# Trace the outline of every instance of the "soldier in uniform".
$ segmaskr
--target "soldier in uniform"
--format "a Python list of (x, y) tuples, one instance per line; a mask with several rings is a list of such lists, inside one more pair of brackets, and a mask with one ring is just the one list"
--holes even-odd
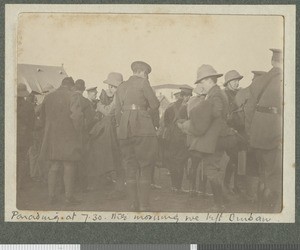
[[(229, 112), (227, 118), (227, 122), (228, 126), (234, 129), (241, 134), (243, 133), (244, 129), (244, 122), (239, 114), (238, 110), (240, 109), (236, 101), (236, 96), (239, 90), (239, 81), (244, 77), (235, 70), (230, 70), (225, 75), (225, 81), (223, 85), (225, 87), (224, 91), (227, 97), (228, 101), (228, 110)], [(239, 193), (240, 191), (237, 181), (238, 181), (237, 169), (238, 167), (238, 156), (239, 146), (237, 143), (235, 146), (227, 149), (226, 152), (230, 159), (227, 165), (225, 173), (224, 181), (224, 185), (226, 189), (230, 192)], [(234, 185), (232, 190), (230, 186), (232, 176), (234, 176)]]
[[(221, 136), (226, 136), (228, 132), (228, 127), (226, 123), (226, 119), (228, 112), (228, 103), (225, 95), (217, 84), (217, 79), (223, 75), (216, 72), (216, 71), (211, 65), (202, 65), (197, 72), (197, 76), (195, 92), (205, 94), (205, 100), (201, 101), (193, 108), (189, 112), (190, 123), (186, 122), (179, 126), (186, 131), (189, 131), (187, 138), (187, 143), (191, 155), (192, 165), (192, 176), (194, 176), (192, 183), (192, 196), (195, 191), (196, 178), (199, 165), (204, 169), (204, 175), (206, 175), (211, 186), (215, 203), (213, 209), (217, 211), (222, 210), (224, 205), (223, 186), (223, 175), (225, 170), (221, 162), (224, 151), (218, 148), (218, 141)], [(196, 126), (198, 132), (192, 130), (193, 120), (197, 120)], [(186, 124), (190, 126), (185, 129)], [(197, 110), (196, 114), (193, 110)]]
[(189, 99), (192, 95), (193, 87), (182, 87), (180, 93), (180, 98), (175, 102), (167, 108), (164, 114), (164, 124), (166, 128), (165, 133), (165, 137), (164, 150), (164, 154), (166, 167), (170, 170), (172, 187), (172, 191), (179, 193), (183, 193), (182, 187), (182, 183), (184, 171), (184, 168), (187, 167), (188, 151), (186, 145), (186, 135), (178, 128), (177, 123), (184, 121), (188, 119), (187, 112), (187, 103)]
[(48, 188), (50, 204), (57, 202), (56, 191), (56, 183), (62, 167), (64, 171), (63, 175), (65, 190), (65, 200), (67, 204), (72, 205), (80, 203), (74, 197), (74, 182), (77, 163), (81, 160), (82, 154), (82, 147), (81, 134), (83, 123), (83, 114), (81, 109), (80, 100), (76, 94), (75, 96), (72, 90), (74, 87), (74, 80), (70, 77), (65, 77), (62, 81), (61, 86), (56, 90), (46, 96), (41, 107), (41, 119), (45, 129), (41, 150), (41, 154), (43, 158), (51, 162), (51, 164), (48, 175)]
[(85, 192), (86, 190), (87, 192), (87, 169), (86, 164), (88, 160), (89, 146), (89, 132), (94, 124), (95, 124), (97, 120), (96, 117), (96, 113), (90, 100), (89, 100), (83, 96), (83, 92), (85, 91), (85, 84), (84, 80), (80, 79), (79, 79), (75, 81), (74, 92), (74, 96), (75, 98), (80, 100), (80, 104), (83, 115), (83, 123), (82, 130), (80, 133), (82, 145), (82, 158), (80, 162), (78, 164), (78, 178), (80, 185), (81, 190)]
[(149, 200), (150, 191), (151, 175), (157, 156), (157, 151), (158, 145), (155, 128), (158, 124), (153, 124), (149, 111), (154, 110), (158, 110), (159, 106), (159, 102), (148, 80), (148, 75), (151, 71), (151, 67), (147, 63), (140, 61), (134, 61), (131, 66), (133, 74), (128, 80), (119, 85), (116, 94), (116, 117), (118, 137), (120, 143), (122, 155), (126, 173), (126, 182), (132, 211), (149, 211), (150, 207)]
[(26, 85), (22, 83), (18, 83), (17, 88), (17, 188), (20, 189), (24, 187), (29, 180), (29, 170), (28, 151), (30, 147), (33, 143), (33, 135), (35, 120), (34, 106), (24, 99), (29, 95)]
[(251, 101), (247, 102), (248, 105), (253, 105), (247, 110), (253, 110), (253, 111), (249, 134), (250, 138), (250, 146), (254, 148), (256, 157), (259, 164), (259, 180), (260, 178), (259, 192), (258, 196), (261, 210), (269, 212), (280, 212), (282, 208), (282, 121), (283, 99), (283, 71), (282, 73), (283, 64), (282, 51), (278, 49), (270, 49), (273, 53), (271, 63), (273, 67), (270, 71), (260, 77), (259, 81), (253, 81), (250, 87), (251, 97), (250, 96)]

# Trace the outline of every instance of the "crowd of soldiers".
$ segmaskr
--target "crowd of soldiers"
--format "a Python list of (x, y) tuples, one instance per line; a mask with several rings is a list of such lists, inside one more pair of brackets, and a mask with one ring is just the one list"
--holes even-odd
[[(225, 74), (223, 88), (218, 85), (218, 79), (223, 76), (210, 65), (203, 64), (198, 70), (194, 88), (185, 86), (175, 95), (177, 100), (169, 105), (163, 114), (159, 114), (158, 110), (160, 103), (149, 83), (148, 77), (152, 69), (147, 63), (140, 61), (133, 62), (131, 66), (133, 75), (125, 82), (121, 73), (111, 72), (103, 83), (108, 84), (108, 90), (103, 90), (97, 99), (97, 87), (86, 89), (84, 80), (79, 79), (75, 81), (70, 77), (64, 78), (59, 88), (47, 94), (39, 108), (34, 110), (34, 105), (25, 84), (18, 83), (17, 118), (17, 185), (19, 190), (26, 183), (28, 150), (33, 146), (32, 131), (39, 131), (38, 161), (48, 185), (49, 202), (53, 204), (57, 202), (57, 183), (59, 178), (64, 185), (65, 203), (73, 205), (80, 203), (75, 194), (75, 186), (85, 192), (96, 190), (101, 182), (112, 181), (116, 183), (110, 195), (116, 198), (126, 197), (129, 202), (128, 208), (132, 211), (154, 211), (150, 204), (151, 186), (153, 179), (155, 166), (162, 166), (170, 171), (172, 193), (194, 196), (211, 195), (214, 201), (213, 211), (223, 211), (228, 201), (228, 195), (243, 193), (245, 200), (256, 203), (262, 212), (280, 212), (282, 205), (282, 130), (283, 84), (282, 71), (283, 65), (282, 50), (272, 49), (271, 70), (267, 72), (253, 71), (254, 77), (249, 87), (242, 89), (238, 85), (243, 76), (233, 69)], [(189, 190), (184, 190), (182, 186), (184, 171), (189, 182)], [(87, 99), (83, 95), (83, 91), (87, 91)]]

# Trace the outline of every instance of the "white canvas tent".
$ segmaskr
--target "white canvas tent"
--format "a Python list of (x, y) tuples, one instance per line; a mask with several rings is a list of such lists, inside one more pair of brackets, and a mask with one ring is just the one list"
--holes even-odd
[(22, 64), (18, 64), (17, 73), (17, 77), (18, 83), (23, 83), (27, 85), (29, 91), (35, 91), (39, 93), (42, 93), (49, 90), (49, 88), (55, 88), (55, 89), (59, 87), (62, 81), (67, 75), (63, 67), (64, 66), (46, 66), (42, 65)]

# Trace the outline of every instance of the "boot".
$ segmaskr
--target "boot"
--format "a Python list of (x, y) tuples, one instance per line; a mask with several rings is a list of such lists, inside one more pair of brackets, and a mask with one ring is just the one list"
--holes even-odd
[(133, 211), (139, 211), (139, 205), (137, 191), (137, 182), (134, 180), (128, 180), (126, 183), (128, 194), (128, 196), (130, 204), (130, 209)]
[(251, 202), (249, 203), (253, 203), (257, 200), (258, 184), (259, 180), (258, 177), (247, 176), (246, 183), (246, 201)]
[(151, 185), (150, 187), (150, 182), (146, 181), (140, 181), (139, 189), (140, 193), (139, 191), (140, 210), (142, 212), (148, 212), (150, 209), (149, 196), (150, 198), (150, 191)]

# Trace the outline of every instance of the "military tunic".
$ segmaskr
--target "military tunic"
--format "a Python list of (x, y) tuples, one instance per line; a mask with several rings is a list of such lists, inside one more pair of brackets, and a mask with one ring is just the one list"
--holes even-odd
[[(147, 208), (149, 205), (149, 193), (152, 169), (157, 158), (157, 154), (158, 144), (155, 129), (149, 110), (158, 110), (159, 106), (159, 101), (156, 96), (147, 79), (133, 75), (126, 81), (119, 85), (116, 94), (116, 120), (118, 128), (118, 138), (120, 142), (122, 156), (126, 172), (127, 185), (129, 192), (129, 197), (134, 205), (135, 207), (139, 202), (142, 207)], [(137, 185), (139, 181), (139, 193), (137, 193)], [(137, 173), (139, 173), (140, 177), (138, 182), (137, 177)]]
[[(254, 82), (250, 87), (251, 95), (249, 105), (252, 104), (253, 113), (250, 128), (250, 146), (255, 149), (257, 159), (259, 163), (259, 174), (261, 186), (265, 191), (269, 189), (272, 193), (272, 197), (271, 201), (274, 211), (279, 212), (282, 206), (281, 202), (282, 200), (282, 122), (283, 100), (283, 86), (282, 69), (274, 67), (267, 73), (259, 78), (259, 82)], [(265, 90), (263, 91), (264, 86), (266, 86)]]

